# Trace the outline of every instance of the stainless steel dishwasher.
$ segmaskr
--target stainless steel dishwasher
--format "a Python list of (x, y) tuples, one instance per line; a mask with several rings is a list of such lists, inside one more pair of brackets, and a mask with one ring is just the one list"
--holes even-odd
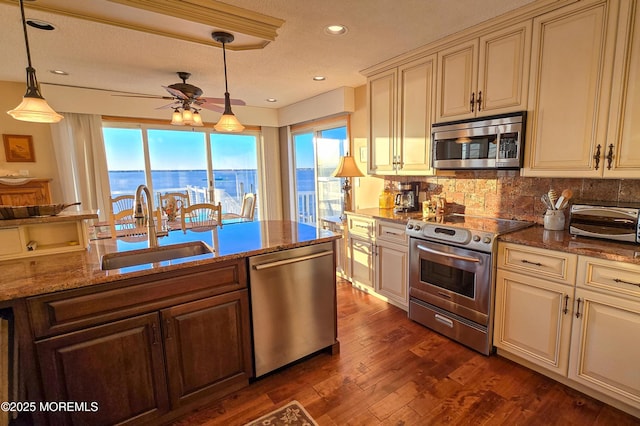
[(337, 342), (336, 313), (336, 286), (334, 254), (332, 242), (314, 245), (251, 257), (249, 259), (249, 273), (254, 349), (255, 371), (257, 377), (332, 345)]

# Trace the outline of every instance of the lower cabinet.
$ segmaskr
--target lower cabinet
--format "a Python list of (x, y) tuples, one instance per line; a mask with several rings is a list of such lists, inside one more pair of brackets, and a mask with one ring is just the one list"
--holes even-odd
[(247, 385), (253, 374), (248, 293), (245, 262), (241, 259), (177, 274), (173, 272), (155, 277), (134, 278), (117, 283), (28, 298), (33, 329), (37, 339), (34, 344), (41, 375), (44, 401), (65, 401), (84, 404), (80, 410), (67, 411), (53, 410), (47, 412), (51, 424), (62, 425), (158, 424), (165, 422), (179, 410), (192, 408), (235, 391)]
[(640, 370), (637, 365), (640, 354), (640, 265), (631, 264), (500, 242), (499, 247), (495, 311), (494, 344), (498, 349), (498, 353), (518, 361), (526, 361), (532, 368), (539, 366), (542, 373), (551, 372), (551, 376), (586, 393), (594, 391), (591, 395), (635, 415), (640, 417)]
[(348, 240), (349, 278), (355, 287), (372, 294), (390, 303), (408, 311), (408, 243), (404, 223), (396, 223), (392, 221), (375, 219), (367, 216), (353, 215), (348, 215)]

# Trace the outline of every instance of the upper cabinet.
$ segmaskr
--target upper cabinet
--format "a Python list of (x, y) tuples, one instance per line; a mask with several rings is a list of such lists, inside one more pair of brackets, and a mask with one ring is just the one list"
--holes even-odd
[(525, 21), (456, 45), (438, 52), (437, 103), (437, 121), (441, 122), (523, 110), (526, 108), (531, 38), (531, 21)]
[[(639, 82), (640, 72), (639, 23), (631, 28), (637, 8), (637, 1), (585, 1), (562, 8), (534, 19), (528, 130), (526, 144), (525, 176), (581, 177), (638, 177), (640, 170), (640, 151), (637, 146), (640, 123), (637, 119), (637, 110), (640, 106)], [(635, 123), (632, 115), (635, 107)]]
[(432, 175), (431, 160), (431, 126), (434, 113), (435, 65), (435, 55), (431, 55), (373, 75), (368, 78), (367, 88), (369, 111), (369, 152), (368, 173), (380, 175)]

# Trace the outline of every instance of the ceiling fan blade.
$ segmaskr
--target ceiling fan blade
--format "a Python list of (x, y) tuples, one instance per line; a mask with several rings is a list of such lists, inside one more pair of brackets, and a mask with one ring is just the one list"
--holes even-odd
[[(219, 104), (224, 105), (225, 100), (224, 98), (202, 97), (201, 97), (197, 99), (199, 100), (203, 100), (207, 103)], [(235, 99), (231, 98), (230, 101), (232, 105), (233, 105), (243, 106), (247, 104), (243, 101), (239, 99)]]
[(185, 94), (178, 90), (165, 86), (161, 86), (164, 88), (171, 94), (177, 98), (184, 100), (188, 100), (190, 98), (185, 95)]
[(203, 108), (213, 111), (222, 113), (223, 111), (224, 113), (224, 109), (222, 106), (216, 105), (212, 103), (204, 103), (200, 105)]
[(180, 107), (182, 104), (182, 102), (180, 101), (176, 101), (174, 102), (154, 109), (172, 109)]
[(140, 98), (159, 99), (165, 99), (169, 100), (174, 99), (173, 97), (156, 95), (134, 95), (118, 94), (114, 94), (111, 96), (124, 97)]

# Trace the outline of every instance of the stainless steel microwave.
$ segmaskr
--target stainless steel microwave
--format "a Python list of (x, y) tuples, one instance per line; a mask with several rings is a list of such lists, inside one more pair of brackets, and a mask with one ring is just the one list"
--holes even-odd
[(524, 140), (526, 117), (526, 111), (520, 112), (445, 123), (437, 123), (432, 125), (432, 149), (433, 167), (437, 169), (453, 170), (460, 169), (517, 169), (522, 167), (524, 152)]

